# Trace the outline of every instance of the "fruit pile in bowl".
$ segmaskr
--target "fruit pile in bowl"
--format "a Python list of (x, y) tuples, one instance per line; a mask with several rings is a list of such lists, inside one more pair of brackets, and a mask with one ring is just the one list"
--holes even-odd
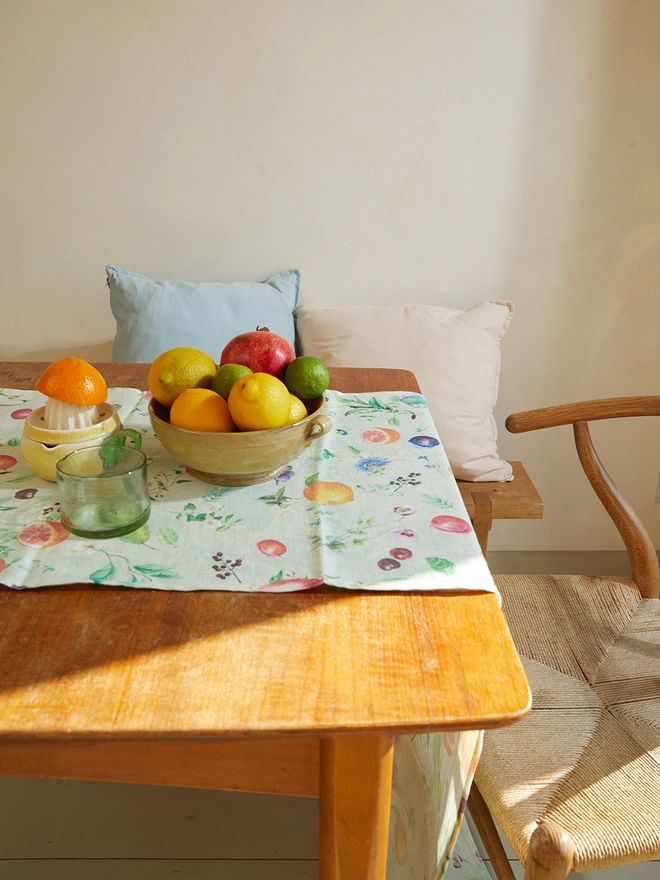
[(219, 367), (207, 353), (191, 348), (174, 348), (163, 353), (151, 364), (148, 383), (152, 398), (149, 405), (151, 424), (160, 442), (175, 459), (185, 465), (193, 476), (216, 485), (244, 486), (262, 482), (278, 475), (315, 439), (330, 430), (331, 421), (323, 412), (325, 401), (323, 395), (329, 384), (328, 368), (319, 359), (307, 356), (297, 357), (286, 340), (263, 327), (231, 339), (222, 351)]

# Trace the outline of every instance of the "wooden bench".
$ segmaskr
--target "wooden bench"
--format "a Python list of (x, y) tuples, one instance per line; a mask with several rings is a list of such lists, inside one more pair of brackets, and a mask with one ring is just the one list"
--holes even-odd
[(543, 502), (521, 462), (511, 461), (515, 479), (509, 482), (470, 482), (458, 480), (457, 483), (483, 553), (486, 556), (489, 532), (494, 519), (542, 519), (544, 507)]

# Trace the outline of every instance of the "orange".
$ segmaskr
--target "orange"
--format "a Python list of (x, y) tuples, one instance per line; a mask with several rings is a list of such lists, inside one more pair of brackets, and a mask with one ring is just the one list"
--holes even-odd
[(276, 428), (288, 424), (291, 410), (291, 398), (285, 384), (274, 376), (261, 372), (255, 372), (240, 378), (232, 386), (229, 396), (228, 403), (231, 415), (238, 428), (243, 431), (262, 430)]
[(52, 363), (39, 378), (36, 383), (36, 390), (48, 397), (63, 402), (83, 406), (93, 406), (106, 402), (108, 390), (105, 380), (98, 370), (83, 359), (68, 357)]
[(170, 412), (170, 423), (175, 426), (189, 430), (209, 432), (232, 432), (236, 430), (230, 414), (228, 405), (224, 398), (210, 389), (198, 388), (190, 388), (181, 392), (172, 405)]
[(290, 392), (303, 401), (319, 397), (328, 388), (330, 380), (328, 368), (321, 359), (311, 356), (299, 356), (287, 365), (284, 377), (284, 381)]
[(291, 403), (291, 407), (289, 419), (289, 423), (294, 423), (300, 421), (308, 415), (306, 407), (301, 400), (294, 395), (290, 393)]
[(197, 349), (186, 347), (177, 347), (164, 352), (154, 360), (149, 370), (148, 387), (154, 398), (164, 406), (171, 407), (178, 396), (187, 388), (203, 388), (210, 389), (216, 372), (216, 365), (210, 355)]
[(17, 536), (17, 541), (24, 546), (29, 546), (42, 549), (55, 545), (67, 539), (70, 535), (69, 531), (60, 522), (43, 520), (34, 522), (27, 525), (20, 530)]
[(347, 503), (353, 500), (354, 494), (352, 489), (348, 485), (337, 482), (315, 481), (306, 487), (303, 492), (304, 497), (310, 501), (315, 501), (321, 504), (328, 505), (337, 505)]

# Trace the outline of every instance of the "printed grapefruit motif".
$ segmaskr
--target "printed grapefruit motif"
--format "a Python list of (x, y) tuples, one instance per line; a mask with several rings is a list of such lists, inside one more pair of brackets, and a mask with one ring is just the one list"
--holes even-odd
[(350, 502), (354, 497), (354, 493), (352, 488), (345, 484), (337, 482), (316, 481), (307, 486), (303, 493), (304, 497), (310, 501), (315, 501), (324, 505), (338, 505)]
[(66, 528), (59, 522), (55, 522), (44, 520), (31, 523), (25, 526), (17, 535), (17, 541), (24, 546), (28, 546), (43, 549), (60, 543), (68, 538), (70, 534)]
[(365, 442), (376, 444), (383, 444), (395, 442), (400, 439), (400, 433), (395, 430), (388, 428), (371, 428), (361, 433), (360, 437)]
[(310, 579), (301, 578), (297, 579), (287, 579), (276, 581), (263, 585), (258, 588), (258, 592), (291, 592), (301, 590), (308, 590), (323, 584), (323, 579)]
[(17, 464), (17, 459), (12, 456), (8, 455), (0, 455), (0, 471), (9, 469), (10, 468)]
[(274, 557), (280, 556), (287, 552), (287, 547), (281, 542), (275, 539), (264, 539), (256, 544), (256, 548), (258, 552), (265, 556)]
[(457, 517), (448, 515), (440, 515), (433, 518), (430, 522), (431, 527), (436, 530), (444, 532), (459, 533), (468, 533), (472, 531), (472, 527), (469, 522)]

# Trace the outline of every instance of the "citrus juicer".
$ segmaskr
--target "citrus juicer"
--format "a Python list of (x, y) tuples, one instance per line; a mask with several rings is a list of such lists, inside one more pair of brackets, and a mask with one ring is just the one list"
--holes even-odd
[(121, 421), (114, 407), (107, 402), (107, 385), (101, 374), (93, 366), (79, 358), (65, 358), (50, 365), (36, 383), (36, 389), (48, 397), (46, 405), (31, 412), (24, 423), (20, 446), (21, 452), (26, 462), (35, 474), (51, 482), (56, 482), (56, 463), (71, 452), (83, 446), (100, 445), (122, 428)]

